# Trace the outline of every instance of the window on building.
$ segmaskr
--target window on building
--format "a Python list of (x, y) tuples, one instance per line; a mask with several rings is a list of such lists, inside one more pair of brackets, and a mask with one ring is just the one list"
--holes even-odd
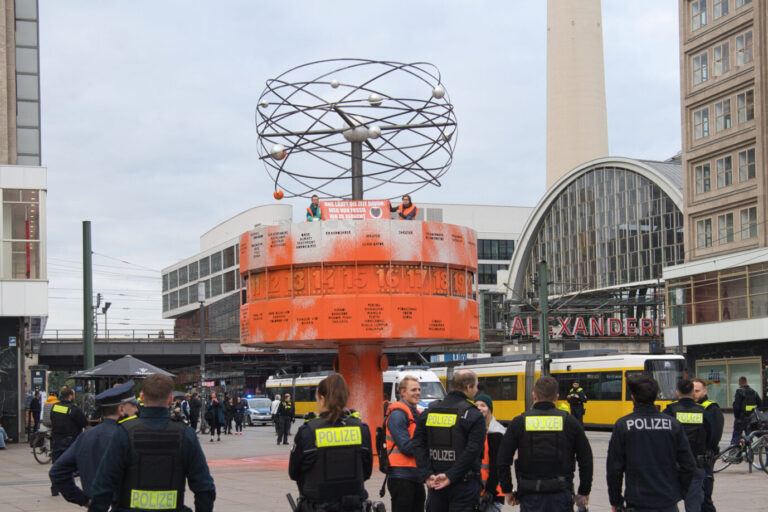
[(222, 270), (222, 255), (220, 251), (210, 255), (211, 267), (211, 273), (215, 273)]
[(221, 275), (218, 275), (211, 278), (210, 283), (211, 292), (211, 296), (219, 296), (222, 292), (222, 282)]
[(711, 219), (705, 219), (697, 221), (697, 247), (701, 248), (708, 247), (712, 247), (712, 224)]
[(713, 0), (713, 19), (717, 19), (728, 14), (728, 0)]
[(7, 279), (43, 279), (40, 257), (40, 194), (38, 190), (18, 189), (4, 189), (3, 194), (3, 252), (2, 261), (3, 265), (2, 278)]
[(188, 287), (189, 301), (190, 305), (191, 304), (198, 302), (198, 284), (196, 283)]
[(496, 272), (499, 270), (505, 270), (509, 267), (507, 265), (489, 264), (478, 264), (478, 274), (479, 284), (497, 284), (497, 276)]
[(187, 284), (187, 268), (186, 266), (178, 269), (178, 282), (179, 286), (181, 286)]
[(178, 292), (178, 303), (179, 307), (181, 307), (185, 306), (189, 303), (188, 296), (188, 290), (185, 286), (185, 288), (181, 288)]
[(205, 257), (200, 260), (199, 261), (199, 273), (200, 277), (204, 277), (209, 275), (210, 273), (210, 264), (209, 257)]
[(170, 298), (170, 300), (169, 309), (173, 310), (178, 308), (178, 294), (177, 292), (173, 292), (169, 294)]
[(708, 108), (705, 108), (698, 111), (694, 112), (694, 138), (699, 139), (709, 136), (709, 123)]
[(738, 153), (739, 163), (739, 178), (741, 182), (756, 178), (755, 177), (755, 149), (751, 148)]
[(173, 289), (178, 287), (178, 274), (176, 270), (173, 271), (169, 273), (169, 289)]
[(707, 21), (706, 16), (706, 0), (694, 0), (691, 5), (692, 30), (696, 30), (706, 25)]
[(732, 184), (732, 160), (731, 156), (727, 156), (716, 160), (716, 164), (717, 174), (718, 188), (722, 188), (728, 186)]
[(751, 3), (753, 1), (751, 0), (735, 0), (735, 7), (738, 8)]
[(482, 239), (478, 241), (478, 259), (495, 260), (510, 260), (514, 250), (514, 240), (488, 240)]
[(188, 273), (189, 281), (192, 282), (197, 280), (198, 278), (198, 263), (197, 261), (188, 265)]
[(729, 214), (718, 215), (718, 244), (730, 243), (734, 241), (733, 220), (733, 213), (727, 213)]
[(223, 253), (223, 268), (227, 268), (231, 267), (235, 265), (235, 252), (234, 247), (230, 247), (223, 250), (222, 255)]
[(720, 45), (714, 47), (713, 52), (713, 75), (718, 76), (723, 75), (729, 71), (729, 42), (725, 42)]
[(163, 274), (162, 277), (162, 291), (167, 291), (168, 289), (168, 274)]
[(737, 95), (738, 117), (738, 122), (743, 123), (754, 119), (754, 90), (749, 90)]
[(696, 181), (696, 192), (700, 194), (711, 191), (710, 168), (710, 164), (706, 163), (695, 167)]
[(698, 55), (693, 58), (693, 81), (694, 85), (702, 83), (707, 81), (707, 73), (708, 69), (707, 62), (707, 53), (705, 52), (699, 55)]
[(715, 104), (716, 122), (716, 131), (718, 132), (722, 131), (731, 127), (731, 118), (730, 99), (726, 99), (722, 101)]
[(741, 215), (741, 239), (744, 240), (757, 237), (757, 218), (756, 207), (750, 207), (752, 208), (742, 209), (740, 213)]
[(162, 310), (163, 312), (168, 311), (169, 307), (169, 294), (163, 294), (162, 299)]
[(736, 66), (742, 66), (753, 61), (753, 49), (752, 32), (751, 30), (736, 36)]
[(238, 273), (235, 271), (231, 271), (223, 274), (224, 285), (223, 283), (223, 288), (224, 294), (235, 290), (235, 285), (239, 280), (236, 275)]

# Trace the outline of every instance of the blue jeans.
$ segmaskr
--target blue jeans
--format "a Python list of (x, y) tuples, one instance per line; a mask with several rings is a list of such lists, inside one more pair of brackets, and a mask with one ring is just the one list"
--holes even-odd
[(6, 432), (2, 426), (0, 426), (0, 448), (5, 448), (6, 444), (7, 439), (8, 441), (8, 436)]

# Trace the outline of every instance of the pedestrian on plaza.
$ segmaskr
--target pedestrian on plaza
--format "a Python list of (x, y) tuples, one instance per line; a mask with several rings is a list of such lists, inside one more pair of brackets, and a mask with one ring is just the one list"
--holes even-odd
[(194, 392), (189, 402), (190, 416), (190, 423), (193, 430), (197, 431), (198, 425), (200, 418), (200, 414), (202, 406), (202, 403), (197, 392)]
[(3, 426), (2, 425), (2, 420), (3, 416), (1, 412), (0, 413), (0, 449), (5, 449), (6, 447), (6, 443), (12, 441), (12, 439), (8, 437), (7, 433)]
[(191, 418), (191, 407), (190, 409), (191, 393), (186, 393), (184, 398), (181, 403), (181, 411), (182, 415), (186, 418), (187, 422), (190, 422)]
[(44, 426), (50, 429), (51, 427), (51, 422), (50, 415), (53, 405), (59, 402), (59, 400), (55, 392), (50, 392), (43, 406), (41, 422)]
[(213, 391), (207, 405), (206, 414), (206, 420), (209, 424), (211, 437), (210, 442), (214, 442), (214, 430), (216, 433), (217, 441), (220, 441), (221, 430), (225, 423), (223, 404), (219, 401), (217, 393)]
[(272, 416), (272, 420), (274, 424), (275, 430), (276, 435), (279, 435), (279, 423), (277, 413), (279, 407), (281, 402), (281, 394), (276, 394), (274, 399), (271, 404), (270, 411)]
[(117, 511), (158, 509), (191, 510), (183, 505), (186, 483), (194, 494), (196, 512), (212, 512), (215, 498), (215, 489), (204, 454), (193, 430), (183, 423), (170, 421), (168, 407), (172, 403), (173, 381), (170, 377), (154, 373), (145, 379), (141, 396), (144, 406), (140, 418), (122, 423), (113, 436), (103, 458), (91, 488), (92, 500), (88, 510), (92, 512), (107, 512), (117, 496), (116, 504), (112, 509)]
[(731, 444), (737, 444), (742, 434), (749, 434), (749, 417), (753, 410), (761, 406), (762, 402), (757, 392), (748, 385), (746, 376), (741, 376), (738, 380), (739, 387), (734, 394), (733, 407), (734, 423)]
[(291, 395), (286, 393), (277, 410), (277, 414), (279, 426), (277, 444), (280, 445), (282, 440), (282, 444), (288, 445), (288, 437), (290, 434), (291, 425), (295, 420), (295, 413), (294, 404), (291, 400)]
[(585, 412), (584, 404), (588, 401), (586, 394), (579, 384), (580, 384), (578, 380), (574, 380), (566, 398), (570, 408), (570, 412), (583, 426), (583, 419)]
[[(101, 410), (102, 420), (100, 424), (83, 432), (54, 464), (48, 473), (53, 487), (69, 502), (82, 506), (87, 506), (91, 498), (91, 487), (101, 460), (114, 433), (118, 428), (118, 421), (123, 418), (134, 417), (138, 411), (138, 404), (133, 394), (133, 380), (109, 389), (96, 396), (96, 404)], [(74, 479), (76, 474), (79, 474), (82, 489), (78, 488)]]
[(306, 214), (306, 218), (307, 222), (314, 222), (322, 220), (322, 212), (319, 203), (319, 195), (311, 195), (311, 204), (307, 208)]
[[(580, 422), (573, 416), (557, 408), (554, 403), (558, 398), (558, 381), (550, 376), (543, 376), (537, 380), (532, 393), (534, 404), (531, 410), (523, 413), (511, 422), (502, 441), (498, 456), (499, 476), (501, 487), (510, 505), (520, 504), (523, 511), (550, 511), (557, 512), (572, 511), (574, 503), (583, 506), (588, 505), (593, 475), (593, 459), (591, 447)], [(514, 493), (510, 468), (516, 453), (515, 465), (517, 489)], [(577, 461), (579, 472), (579, 485), (574, 497), (574, 475)]]
[(224, 409), (226, 428), (226, 434), (231, 436), (232, 432), (232, 425), (234, 420), (235, 412), (234, 402), (232, 397), (227, 397), (225, 400)]
[(477, 394), (478, 376), (470, 370), (459, 370), (454, 373), (451, 383), (451, 390), (443, 400), (433, 402), (417, 419), (413, 442), (417, 465), (422, 479), (428, 486), (428, 495), (426, 505), (427, 512), (459, 511), (470, 510), (478, 501), (482, 488), (480, 470), (486, 431), (484, 418), (471, 399)]
[(410, 195), (406, 194), (402, 196), (402, 202), (398, 207), (391, 206), (390, 208), (391, 212), (397, 212), (397, 216), (398, 220), (414, 220), (418, 212), (418, 208), (413, 204), (412, 204)]
[(499, 483), (498, 472), (498, 453), (504, 435), (506, 431), (505, 427), (498, 422), (493, 415), (493, 402), (490, 396), (484, 393), (475, 395), (474, 402), (485, 419), (486, 433), (483, 455), (481, 462), (481, 476), (483, 487), (481, 495), (481, 502), (487, 505), (481, 510), (488, 511), (501, 511), (505, 498)]
[[(617, 512), (622, 505), (637, 510), (648, 509), (663, 512), (677, 512), (677, 503), (687, 494), (696, 466), (686, 435), (680, 422), (658, 411), (654, 404), (659, 392), (659, 386), (650, 376), (642, 375), (628, 379), (628, 384), (634, 406), (634, 412), (621, 418), (615, 423), (609, 444), (606, 467), (609, 499), (613, 512)], [(622, 481), (624, 481), (624, 492), (622, 495)]]
[(363, 483), (371, 477), (373, 457), (369, 427), (360, 420), (358, 414), (345, 409), (350, 392), (342, 376), (334, 373), (322, 380), (317, 387), (316, 402), (319, 416), (306, 422), (298, 429), (289, 461), (289, 477), (297, 483), (300, 495), (298, 510), (303, 511), (327, 510), (332, 511), (361, 511), (368, 496)]
[(243, 429), (243, 422), (244, 422), (247, 404), (240, 396), (238, 396), (234, 405), (235, 435), (242, 435)]
[(701, 512), (716, 512), (712, 497), (714, 482), (714, 473), (713, 468), (715, 459), (719, 452), (719, 444), (722, 437), (724, 426), (724, 417), (719, 405), (715, 402), (710, 400), (707, 394), (706, 382), (702, 379), (698, 378), (693, 378), (694, 388), (693, 398), (699, 404), (710, 414), (710, 418), (712, 422), (712, 434), (710, 446), (707, 448), (706, 457), (705, 474), (703, 482), (704, 501), (701, 508)]
[(706, 460), (706, 452), (711, 445), (712, 433), (712, 421), (710, 415), (702, 405), (696, 403), (694, 399), (694, 386), (693, 381), (686, 379), (680, 379), (677, 384), (676, 393), (679, 400), (671, 403), (664, 409), (663, 413), (675, 418), (681, 423), (696, 462), (696, 468), (684, 499), (685, 508), (687, 512), (695, 511), (700, 512), (704, 500), (704, 484)]
[(39, 429), (41, 412), (42, 408), (40, 391), (36, 390), (33, 395), (32, 399), (30, 403), (30, 413), (32, 421), (32, 432), (37, 432)]
[(416, 426), (416, 420), (419, 416), (418, 405), (420, 401), (421, 389), (418, 379), (410, 375), (405, 375), (398, 385), (400, 400), (389, 405), (385, 418), (386, 440), (386, 448), (389, 465), (389, 470), (387, 474), (387, 486), (391, 499), (391, 512), (412, 512), (423, 511), (426, 497), (423, 481), (418, 470), (413, 450), (413, 436)]
[[(71, 388), (66, 387), (62, 391), (60, 395), (61, 400), (52, 406), (50, 415), (52, 427), (51, 433), (52, 443), (52, 461), (55, 463), (58, 459), (75, 440), (86, 426), (88, 422), (86, 417), (82, 410), (72, 403), (75, 393)], [(54, 487), (50, 487), (52, 496), (57, 496), (58, 493)]]

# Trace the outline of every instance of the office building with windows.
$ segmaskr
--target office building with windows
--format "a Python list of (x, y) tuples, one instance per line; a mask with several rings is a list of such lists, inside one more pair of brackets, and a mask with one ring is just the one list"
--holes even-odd
[(766, 218), (768, 175), (766, 160), (768, 145), (768, 93), (765, 82), (768, 71), (767, 33), (768, 9), (766, 2), (753, 0), (679, 0), (682, 126), (686, 252), (684, 264), (664, 269), (670, 317), (664, 339), (668, 347), (676, 347), (679, 342), (677, 324), (682, 324), (682, 341), (691, 364), (695, 364), (696, 374), (710, 380), (710, 395), (722, 404), (729, 404), (737, 385), (738, 376), (745, 375), (756, 390), (761, 388), (765, 376), (762, 369), (768, 367), (768, 255), (768, 224)]
[(0, 0), (0, 99), (0, 192), (2, 196), (0, 219), (2, 246), (0, 253), (0, 411), (3, 415), (2, 424), (10, 437), (17, 440), (24, 427), (24, 398), (31, 391), (29, 374), (25, 368), (34, 343), (40, 340), (48, 313), (48, 287), (46, 271), (46, 169), (41, 166), (40, 135), (38, 20), (36, 0)]

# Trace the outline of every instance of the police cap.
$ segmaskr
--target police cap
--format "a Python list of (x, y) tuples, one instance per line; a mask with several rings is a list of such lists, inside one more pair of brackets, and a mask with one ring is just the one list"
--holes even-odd
[(127, 382), (115, 387), (106, 390), (96, 396), (96, 404), (101, 407), (118, 405), (124, 403), (137, 403), (133, 392), (134, 384), (133, 379)]

